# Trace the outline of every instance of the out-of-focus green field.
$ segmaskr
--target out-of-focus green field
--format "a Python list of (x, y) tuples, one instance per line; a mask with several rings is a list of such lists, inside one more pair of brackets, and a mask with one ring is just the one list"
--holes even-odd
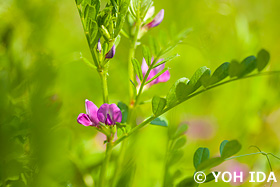
[[(91, 100), (99, 107), (102, 103), (102, 94), (99, 76), (85, 65), (80, 58), (80, 52), (90, 59), (90, 54), (74, 0), (26, 0), (1, 0), (0, 5), (0, 186), (4, 186), (3, 178), (9, 179), (8, 184), (15, 186), (24, 186), (20, 179), (28, 180), (31, 187), (94, 186), (104, 154), (104, 138), (92, 128), (79, 125), (76, 121), (78, 114), (85, 111), (84, 106), (85, 99)], [(163, 30), (169, 30), (171, 26), (180, 29), (192, 27), (193, 30), (187, 39), (174, 50), (181, 56), (169, 63), (171, 78), (169, 82), (155, 85), (144, 93), (143, 99), (149, 100), (154, 95), (165, 95), (174, 82), (181, 77), (190, 77), (201, 65), (214, 69), (222, 63), (234, 59), (241, 60), (250, 55), (255, 55), (263, 47), (271, 53), (271, 61), (266, 70), (279, 70), (280, 55), (279, 51), (280, 35), (280, 1), (276, 0), (179, 0), (175, 1), (155, 0), (156, 12), (165, 8), (165, 17), (161, 25), (151, 30), (149, 34), (156, 35)], [(188, 123), (187, 143), (184, 149), (184, 156), (172, 169), (179, 169), (178, 180), (192, 175), (194, 171), (192, 161), (194, 151), (199, 147), (209, 147), (212, 156), (219, 154), (219, 145), (224, 140), (237, 139), (243, 146), (239, 155), (258, 151), (249, 145), (256, 145), (264, 151), (280, 155), (279, 147), (280, 137), (280, 76), (275, 75), (251, 78), (231, 83), (207, 92), (184, 103), (166, 114), (171, 129), (182, 123)], [(132, 143), (135, 151), (125, 157), (133, 163), (133, 168), (129, 170), (126, 177), (131, 179), (130, 187), (155, 187), (163, 185), (167, 135), (168, 128), (149, 125), (139, 131), (137, 141)], [(123, 38), (111, 63), (109, 71), (109, 90), (111, 102), (128, 102), (128, 88), (129, 84), (127, 68), (128, 42), (127, 38)], [(269, 167), (265, 157), (257, 155), (238, 159), (238, 162), (246, 164), (250, 170), (269, 172)], [(152, 113), (150, 105), (142, 105), (139, 113), (140, 121)], [(273, 170), (279, 175), (280, 161), (271, 159)], [(224, 183), (209, 183), (201, 186), (232, 186)], [(113, 152), (112, 161), (118, 155), (119, 146)], [(141, 49), (138, 48), (136, 56), (141, 59)], [(108, 175), (113, 176), (112, 171), (115, 165), (111, 165)], [(148, 44), (148, 35), (141, 41)], [(243, 186), (258, 186), (252, 183), (247, 183)], [(127, 170), (126, 165), (117, 170)], [(227, 168), (227, 161), (222, 167)]]

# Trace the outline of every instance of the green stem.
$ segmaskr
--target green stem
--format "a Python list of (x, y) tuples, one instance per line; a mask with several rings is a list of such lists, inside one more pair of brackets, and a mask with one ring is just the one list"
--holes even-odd
[(243, 157), (254, 155), (261, 154), (265, 154), (262, 152), (258, 152), (254, 153), (246, 154), (243, 155), (235, 156), (225, 159), (226, 161), (238, 158)]
[(102, 85), (103, 95), (103, 102), (105, 103), (109, 103), (108, 91), (107, 76), (108, 78), (107, 71), (107, 67), (105, 67), (104, 70), (99, 72), (99, 74), (101, 78)]
[[(135, 81), (136, 79), (134, 69), (131, 60), (135, 58), (135, 51), (137, 47), (137, 45), (138, 37), (141, 26), (141, 21), (139, 20), (137, 20), (135, 24), (135, 32), (132, 38), (130, 45), (128, 59), (128, 65), (129, 79), (135, 83), (137, 81)], [(129, 87), (130, 101), (133, 103), (135, 96), (135, 94), (134, 89), (135, 91), (134, 85), (130, 84)]]
[(104, 187), (106, 184), (106, 180), (107, 170), (108, 166), (112, 151), (112, 147), (113, 149), (111, 142), (110, 143), (110, 138), (107, 138), (108, 143), (106, 145), (106, 151), (104, 160), (101, 168), (100, 175), (99, 179), (100, 179), (99, 187)]
[(176, 106), (198, 95), (202, 93), (217, 87), (225, 84), (231, 82), (242, 79), (250, 78), (251, 77), (262, 76), (266, 75), (279, 74), (280, 72), (280, 71), (271, 71), (269, 72), (261, 73), (250, 75), (240, 78), (234, 78), (212, 86), (210, 86), (204, 89), (190, 95), (183, 100), (182, 101), (178, 101), (175, 105), (170, 106), (166, 108), (160, 113), (157, 115), (153, 115), (148, 118), (140, 124), (132, 129), (131, 131), (126, 134), (125, 134), (114, 142), (114, 146), (115, 146), (119, 143), (144, 126), (149, 123), (153, 120), (170, 110)]

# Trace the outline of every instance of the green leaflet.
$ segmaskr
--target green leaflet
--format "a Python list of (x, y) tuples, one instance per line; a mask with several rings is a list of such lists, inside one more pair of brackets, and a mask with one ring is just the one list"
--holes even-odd
[(132, 59), (132, 63), (135, 71), (137, 75), (141, 82), (143, 80), (143, 76), (140, 64), (138, 60), (136, 59)]
[(194, 155), (193, 160), (194, 167), (195, 167), (197, 171), (199, 171), (198, 168), (199, 165), (203, 162), (209, 159), (210, 155), (210, 152), (208, 148), (203, 148), (201, 147), (197, 149)]
[(175, 139), (181, 136), (187, 131), (188, 127), (188, 125), (187, 124), (184, 124), (180, 125), (177, 129), (177, 130), (174, 135), (173, 138)]
[(181, 148), (186, 144), (187, 140), (186, 141), (186, 136), (183, 136), (181, 137), (175, 141), (174, 145), (172, 149), (175, 150), (177, 150)]
[(152, 108), (154, 115), (159, 115), (165, 107), (166, 105), (166, 100), (167, 99), (163, 98), (157, 96), (154, 96), (152, 100)]
[(125, 123), (127, 121), (128, 113), (129, 110), (127, 105), (126, 104), (122, 102), (118, 102), (117, 106), (119, 107), (122, 113), (122, 119), (121, 123)]
[(228, 72), (230, 64), (229, 62), (226, 62), (224, 63), (217, 68), (214, 72), (209, 81), (209, 85), (207, 86), (215, 84), (221, 81), (226, 78), (229, 74)]
[(220, 155), (222, 155), (223, 150), (225, 146), (229, 141), (228, 140), (224, 140), (220, 145)]
[[(189, 81), (190, 80), (186, 78), (182, 78), (178, 80), (177, 80), (170, 90), (169, 91), (166, 97), (167, 102), (167, 106), (169, 107), (176, 104), (178, 100), (177, 97), (183, 95), (184, 95), (184, 87), (183, 89), (179, 88), (182, 87), (182, 86), (183, 83), (183, 85), (185, 84), (186, 86)], [(177, 87), (178, 85), (181, 85), (181, 86), (179, 86), (177, 90)]]
[(148, 66), (150, 66), (151, 62), (152, 64), (151, 57), (151, 53), (148, 47), (144, 45), (142, 47), (142, 52), (143, 56), (145, 59)]
[(228, 142), (223, 146), (223, 148), (221, 154), (221, 158), (225, 159), (230, 157), (234, 155), (235, 154), (240, 151), (241, 147), (241, 145), (237, 140), (233, 140)]
[(236, 60), (232, 60), (230, 64), (229, 71), (229, 75), (232, 79), (232, 77), (236, 77), (239, 76), (242, 68), (241, 69), (241, 64), (237, 61)]
[(198, 89), (202, 84), (202, 81), (206, 81), (207, 80), (203, 80), (208, 78), (209, 81), (210, 72), (211, 73), (210, 69), (205, 66), (204, 66), (200, 68), (194, 73), (194, 74), (188, 83), (186, 88), (185, 95), (188, 95), (192, 93)]
[(270, 59), (270, 54), (265, 49), (261, 49), (263, 50), (260, 50), (257, 56), (257, 67), (259, 72), (263, 70), (266, 66), (268, 63)]
[(241, 77), (252, 72), (256, 67), (256, 61), (257, 61), (255, 56), (250, 56), (246, 58), (241, 62), (241, 71), (239, 75), (237, 76), (240, 77)]
[(154, 120), (150, 122), (150, 124), (155, 125), (167, 127), (168, 125), (168, 121), (166, 119), (162, 118), (158, 118), (154, 119)]

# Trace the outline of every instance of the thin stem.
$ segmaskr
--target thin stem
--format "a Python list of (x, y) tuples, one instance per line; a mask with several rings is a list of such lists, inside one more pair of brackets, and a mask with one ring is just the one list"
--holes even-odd
[(104, 70), (99, 72), (99, 74), (101, 78), (102, 85), (103, 95), (103, 102), (105, 103), (109, 103), (108, 91), (107, 76), (108, 76), (107, 73), (107, 67), (105, 67)]
[[(103, 101), (104, 103), (108, 103), (109, 101), (108, 96), (108, 92), (107, 77), (108, 67), (107, 65), (101, 66), (97, 59), (96, 54), (94, 50), (94, 48), (92, 48), (91, 42), (88, 30), (87, 29), (84, 21), (85, 21), (81, 14), (80, 15), (81, 19), (83, 27), (83, 28), (87, 41), (91, 54), (92, 58), (94, 63), (97, 68), (97, 71), (101, 78), (103, 93)], [(79, 7), (77, 4), (77, 8), (79, 9)], [(80, 11), (79, 12), (80, 14)]]
[(225, 159), (226, 161), (238, 158), (243, 157), (254, 155), (261, 154), (265, 154), (262, 152), (255, 152), (257, 153), (253, 153), (241, 155), (235, 156)]
[[(101, 168), (100, 175), (99, 179), (100, 179), (99, 187), (104, 187), (106, 184), (106, 180), (107, 170), (108, 166), (112, 151), (112, 147), (113, 149), (111, 142), (109, 142), (106, 144), (106, 148), (105, 157)], [(107, 141), (110, 141), (110, 139), (108, 136)]]
[[(135, 32), (132, 38), (130, 45), (129, 53), (128, 58), (128, 65), (129, 79), (133, 81), (135, 84), (135, 78), (136, 80), (134, 69), (131, 60), (135, 58), (135, 51), (137, 47), (137, 45), (138, 37), (141, 26), (141, 21), (139, 20), (137, 20), (135, 24)], [(130, 100), (133, 104), (134, 96), (135, 98), (135, 94), (134, 89), (135, 91), (134, 85), (130, 84), (129, 87)]]
[(261, 73), (250, 75), (240, 78), (234, 78), (212, 86), (210, 86), (204, 89), (190, 95), (181, 101), (178, 101), (176, 104), (166, 108), (160, 113), (157, 115), (153, 115), (148, 118), (145, 120), (140, 124), (132, 129), (131, 131), (124, 135), (114, 142), (114, 146), (118, 144), (119, 143), (144, 126), (149, 123), (153, 120), (170, 110), (176, 106), (198, 95), (202, 93), (217, 87), (225, 84), (231, 82), (242, 79), (250, 78), (251, 77), (262, 76), (266, 75), (279, 74), (280, 72), (280, 71), (271, 71), (269, 72)]

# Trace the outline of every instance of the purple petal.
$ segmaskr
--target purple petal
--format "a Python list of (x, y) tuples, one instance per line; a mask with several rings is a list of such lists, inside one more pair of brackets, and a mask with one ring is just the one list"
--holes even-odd
[(109, 125), (115, 125), (116, 122), (121, 122), (122, 118), (122, 114), (120, 110), (115, 103), (110, 105), (106, 103), (104, 103), (98, 110), (97, 114), (98, 118), (101, 122), (106, 124)]
[(117, 122), (119, 122), (119, 124), (122, 120), (122, 115), (121, 111), (116, 104), (111, 104), (109, 108), (109, 113), (111, 117), (114, 124)]
[(157, 26), (163, 21), (164, 15), (164, 9), (160, 10), (160, 11), (151, 22), (147, 24), (148, 28), (156, 27)]
[[(145, 59), (143, 57), (141, 68), (143, 76), (144, 78), (149, 68), (147, 64)], [(147, 78), (147, 81), (151, 79), (155, 74), (154, 75), (154, 70), (151, 70)], [(153, 57), (151, 60), (153, 61)]]
[(105, 124), (108, 125), (112, 125), (113, 123), (113, 122), (109, 114), (107, 114), (107, 118)]
[(93, 124), (90, 119), (88, 115), (83, 113), (79, 114), (79, 115), (77, 119), (77, 121), (80, 125), (81, 124), (85, 126), (92, 126)]
[[(144, 57), (142, 61), (141, 70), (144, 78), (144, 75), (145, 77), (147, 70), (148, 72), (148, 66)], [(136, 80), (138, 84), (138, 85), (142, 83), (141, 82), (138, 76), (136, 74)]]
[(167, 71), (166, 71), (156, 79), (158, 83), (161, 82), (167, 82), (170, 78), (170, 73), (168, 69)]
[(102, 49), (102, 46), (100, 40), (101, 39), (98, 40), (97, 49), (100, 53)]
[(145, 58), (143, 58), (141, 68), (143, 75), (147, 73), (145, 72), (147, 72), (149, 67), (148, 66), (146, 62)]
[(94, 124), (94, 125), (98, 125), (99, 123), (99, 119), (98, 121), (97, 114), (98, 108), (93, 102), (86, 99), (85, 103), (86, 111), (86, 112), (90, 119)]
[(107, 118), (107, 115), (109, 111), (109, 104), (105, 103), (102, 105), (101, 105), (97, 112), (97, 116), (100, 122), (105, 123)]
[(113, 45), (113, 46), (110, 50), (106, 55), (105, 57), (106, 59), (110, 59), (114, 57), (115, 53), (115, 45)]

